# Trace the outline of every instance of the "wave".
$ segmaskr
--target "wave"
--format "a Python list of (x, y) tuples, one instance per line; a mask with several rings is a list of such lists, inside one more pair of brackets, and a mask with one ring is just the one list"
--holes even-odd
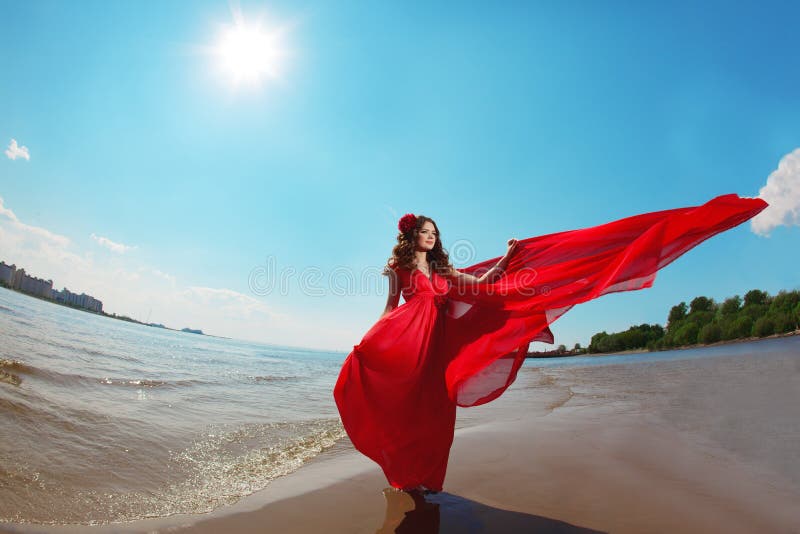
[(16, 386), (20, 385), (21, 379), (18, 375), (4, 371), (4, 370), (0, 369), (0, 382), (7, 383)]
[(19, 360), (13, 359), (4, 359), (3, 357), (0, 361), (0, 369), (5, 369), (22, 370), (28, 367), (25, 363)]
[(182, 387), (199, 385), (209, 383), (201, 380), (175, 380), (139, 379), (124, 379), (104, 378), (99, 380), (102, 385), (128, 386), (143, 387)]
[(11, 372), (12, 370), (19, 372), (28, 367), (22, 362), (18, 360), (0, 359), (0, 382), (18, 386), (21, 384), (22, 380), (18, 374)]
[(199, 439), (189, 442), (186, 448), (172, 453), (167, 464), (168, 480), (154, 488), (128, 488), (122, 493), (38, 483), (35, 479), (23, 480), (19, 477), (10, 477), (15, 489), (25, 488), (24, 498), (17, 492), (10, 494), (17, 511), (11, 518), (6, 508), (0, 512), (0, 522), (8, 521), (47, 524), (106, 524), (179, 514), (207, 513), (221, 506), (233, 504), (243, 497), (265, 488), (274, 479), (293, 472), (312, 459), (332, 447), (346, 435), (339, 418), (288, 422), (258, 423), (239, 425), (210, 425)]
[[(67, 386), (76, 385), (93, 385), (154, 388), (159, 387), (169, 388), (188, 387), (208, 383), (200, 380), (168, 380), (137, 378), (126, 378), (94, 377), (45, 369), (27, 364), (22, 361), (14, 359), (0, 359), (0, 381), (5, 382), (16, 381), (15, 385), (19, 385), (23, 379), (18, 375), (26, 375), (43, 379), (55, 384)], [(6, 375), (12, 378), (4, 378)]]
[(120, 354), (114, 354), (98, 350), (83, 347), (78, 350), (80, 350), (90, 356), (96, 356), (109, 358), (113, 358), (125, 361), (142, 364), (145, 362), (133, 356)]
[(16, 421), (15, 425), (27, 425), (34, 426), (49, 439), (70, 436), (73, 440), (82, 439), (86, 436), (92, 436), (96, 430), (96, 425), (107, 423), (107, 417), (99, 413), (84, 409), (61, 406), (56, 410), (41, 399), (34, 398), (13, 400), (0, 397), (0, 413), (14, 416)]
[(197, 441), (182, 451), (173, 455), (172, 459), (188, 476), (181, 482), (171, 487), (169, 496), (173, 503), (180, 503), (176, 509), (160, 511), (162, 516), (173, 513), (201, 513), (208, 512), (222, 505), (231, 504), (243, 497), (264, 488), (274, 479), (293, 472), (312, 459), (332, 447), (347, 434), (338, 418), (236, 425), (232, 428), (226, 425), (215, 425), (206, 429), (206, 437)]
[[(89, 356), (103, 358), (107, 358), (140, 364), (145, 364), (142, 360), (131, 355), (110, 352), (91, 348), (80, 342), (70, 343), (68, 339), (66, 341), (54, 339), (43, 340), (41, 336), (23, 329), (15, 332), (11, 335), (17, 340), (33, 342), (35, 351), (39, 354), (46, 357), (55, 355), (69, 355), (75, 357)], [(17, 322), (21, 324), (32, 325), (34, 324), (20, 319)]]
[(248, 379), (257, 382), (279, 382), (288, 381), (301, 380), (304, 378), (300, 376), (286, 376), (264, 375), (258, 375), (256, 376), (248, 376)]

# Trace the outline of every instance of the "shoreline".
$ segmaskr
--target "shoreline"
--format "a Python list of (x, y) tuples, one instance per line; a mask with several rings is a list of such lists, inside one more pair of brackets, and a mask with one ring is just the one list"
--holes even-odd
[(800, 497), (800, 488), (778, 473), (742, 461), (732, 453), (668, 426), (663, 420), (622, 403), (598, 401), (591, 395), (567, 393), (562, 386), (547, 387), (533, 382), (482, 407), (465, 409), (478, 412), (479, 424), (456, 429), (444, 491), (421, 498), (390, 490), (379, 466), (353, 449), (347, 437), (291, 474), (273, 480), (266, 488), (209, 513), (180, 515), (94, 526), (82, 525), (0, 524), (0, 532), (78, 533), (139, 532), (242, 533), (258, 531), (293, 532), (392, 532), (400, 523), (415, 532), (685, 532), (796, 532), (800, 514), (795, 505)]
[(115, 313), (110, 314), (104, 311), (97, 312), (89, 309), (67, 303), (57, 301), (43, 296), (30, 293), (0, 284), (0, 288), (17, 293), (18, 294), (37, 299), (44, 302), (61, 306), (78, 311), (92, 314), (98, 316), (144, 326), (155, 328), (159, 328), (176, 332), (181, 332), (222, 339), (233, 339), (229, 337), (213, 335), (204, 333), (200, 330), (190, 329), (187, 326), (182, 329), (173, 328), (160, 324), (143, 322), (124, 315), (118, 315)]
[[(648, 353), (653, 353), (699, 349), (711, 347), (744, 343), (755, 342), (764, 340), (795, 336), (800, 334), (800, 329), (790, 332), (782, 333), (761, 337), (752, 336), (747, 338), (741, 338), (730, 340), (723, 340), (708, 344), (696, 344), (651, 351), (646, 348), (632, 349), (610, 353), (593, 353), (567, 354), (557, 357), (576, 357), (580, 356), (591, 357), (598, 357)], [(548, 359), (554, 356), (545, 356), (537, 357), (526, 357), (526, 360)]]
[(790, 337), (800, 335), (800, 330), (796, 330), (791, 332), (780, 333), (762, 337), (753, 336), (746, 338), (741, 338), (729, 340), (722, 340), (708, 344), (696, 344), (654, 351), (649, 351), (646, 349), (631, 349), (631, 351), (625, 351), (614, 353), (599, 353), (594, 355), (600, 356), (602, 355), (621, 354), (647, 352), (663, 352), (679, 350), (687, 350), (743, 343), (756, 342), (764, 340)]

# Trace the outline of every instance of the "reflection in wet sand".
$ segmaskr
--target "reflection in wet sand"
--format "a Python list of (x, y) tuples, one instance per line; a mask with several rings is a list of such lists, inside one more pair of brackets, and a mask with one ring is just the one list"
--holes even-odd
[(585, 534), (597, 534), (601, 531), (580, 527), (565, 522), (539, 516), (499, 509), (444, 492), (426, 495), (418, 491), (401, 491), (390, 487), (383, 490), (383, 494), (386, 500), (386, 512), (383, 525), (377, 530), (375, 534), (410, 533), (430, 534), (445, 533), (517, 533), (521, 532)]

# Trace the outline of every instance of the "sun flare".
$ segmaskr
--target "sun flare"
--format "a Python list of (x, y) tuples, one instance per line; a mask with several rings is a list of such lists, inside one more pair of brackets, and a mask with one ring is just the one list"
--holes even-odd
[(279, 78), (283, 52), (281, 48), (279, 31), (267, 32), (259, 26), (247, 26), (241, 21), (232, 26), (222, 32), (215, 50), (220, 66), (226, 75), (236, 84), (243, 82), (260, 83), (265, 77), (273, 79)]

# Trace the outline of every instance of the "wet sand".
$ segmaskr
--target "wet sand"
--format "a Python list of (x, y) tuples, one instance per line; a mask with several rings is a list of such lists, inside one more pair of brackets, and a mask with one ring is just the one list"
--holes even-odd
[(608, 404), (573, 406), (569, 402), (544, 415), (516, 411), (502, 420), (457, 430), (444, 492), (420, 497), (390, 490), (379, 468), (344, 442), (291, 475), (275, 480), (268, 488), (211, 514), (172, 517), (93, 527), (83, 525), (50, 527), (30, 525), (4, 525), (9, 532), (192, 532), (196, 533), (299, 532), (592, 532), (725, 532), (729, 533), (800, 532), (800, 492), (778, 474), (753, 468), (721, 450), (704, 446), (644, 415), (633, 415)]

